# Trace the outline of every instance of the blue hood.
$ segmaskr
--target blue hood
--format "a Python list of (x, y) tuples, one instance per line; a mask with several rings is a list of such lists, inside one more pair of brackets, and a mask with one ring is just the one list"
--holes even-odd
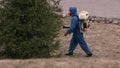
[(71, 16), (77, 16), (77, 8), (75, 7), (70, 7), (69, 12), (70, 10)]

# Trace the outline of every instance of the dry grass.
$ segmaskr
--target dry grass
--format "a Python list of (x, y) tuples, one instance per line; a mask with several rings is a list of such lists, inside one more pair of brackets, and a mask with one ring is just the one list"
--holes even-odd
[(115, 59), (102, 58), (90, 57), (92, 58), (81, 57), (77, 58), (73, 57), (68, 57), (64, 58), (58, 58), (44, 59), (37, 59), (23, 60), (1, 60), (0, 63), (0, 68), (119, 68), (120, 66), (120, 61)]

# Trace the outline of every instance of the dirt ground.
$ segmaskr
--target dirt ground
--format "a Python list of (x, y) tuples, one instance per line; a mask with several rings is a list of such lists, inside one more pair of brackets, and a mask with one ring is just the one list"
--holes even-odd
[[(70, 41), (72, 35), (68, 35), (67, 37), (64, 37), (63, 34), (66, 30), (67, 29), (61, 29), (60, 32), (59, 36), (60, 44), (60, 49), (58, 51), (62, 56), (59, 58), (40, 59), (31, 59), (21, 60), (17, 59), (17, 60), (8, 59), (0, 60), (0, 68), (120, 68), (120, 36), (120, 27), (119, 25), (109, 24), (95, 23), (91, 23), (91, 25), (89, 31), (85, 32), (84, 35), (86, 41), (93, 53), (93, 56), (88, 58), (89, 57), (85, 57), (86, 55), (83, 51), (78, 45), (75, 51), (74, 50), (74, 55), (70, 57), (66, 56), (63, 55), (66, 53), (67, 53), (69, 45), (69, 41)], [(69, 24), (69, 20), (63, 20), (66, 22), (63, 24), (67, 25)]]

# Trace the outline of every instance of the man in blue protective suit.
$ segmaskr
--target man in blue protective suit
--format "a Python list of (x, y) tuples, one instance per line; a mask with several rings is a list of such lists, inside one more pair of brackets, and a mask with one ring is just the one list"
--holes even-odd
[(64, 36), (68, 36), (66, 35), (73, 33), (72, 39), (71, 39), (68, 53), (64, 55), (70, 56), (74, 54), (73, 53), (75, 49), (78, 44), (79, 42), (79, 44), (84, 51), (87, 55), (87, 57), (93, 56), (92, 55), (92, 53), (84, 39), (83, 33), (80, 31), (80, 25), (81, 25), (77, 15), (77, 8), (75, 7), (70, 7), (70, 9), (69, 9), (71, 17), (72, 17), (71, 22), (70, 28), (64, 33)]

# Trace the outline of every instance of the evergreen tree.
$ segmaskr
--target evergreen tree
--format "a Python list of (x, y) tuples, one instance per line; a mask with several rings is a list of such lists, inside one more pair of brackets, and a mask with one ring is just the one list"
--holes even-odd
[(1, 3), (3, 7), (0, 8), (0, 56), (7, 58), (47, 58), (52, 56), (52, 54), (56, 48), (57, 48), (58, 44), (57, 40), (54, 39), (57, 37), (58, 31), (60, 28), (61, 23), (60, 16), (55, 13), (61, 10), (58, 5), (57, 2), (58, 1), (52, 0), (2, 0), (5, 2)]

